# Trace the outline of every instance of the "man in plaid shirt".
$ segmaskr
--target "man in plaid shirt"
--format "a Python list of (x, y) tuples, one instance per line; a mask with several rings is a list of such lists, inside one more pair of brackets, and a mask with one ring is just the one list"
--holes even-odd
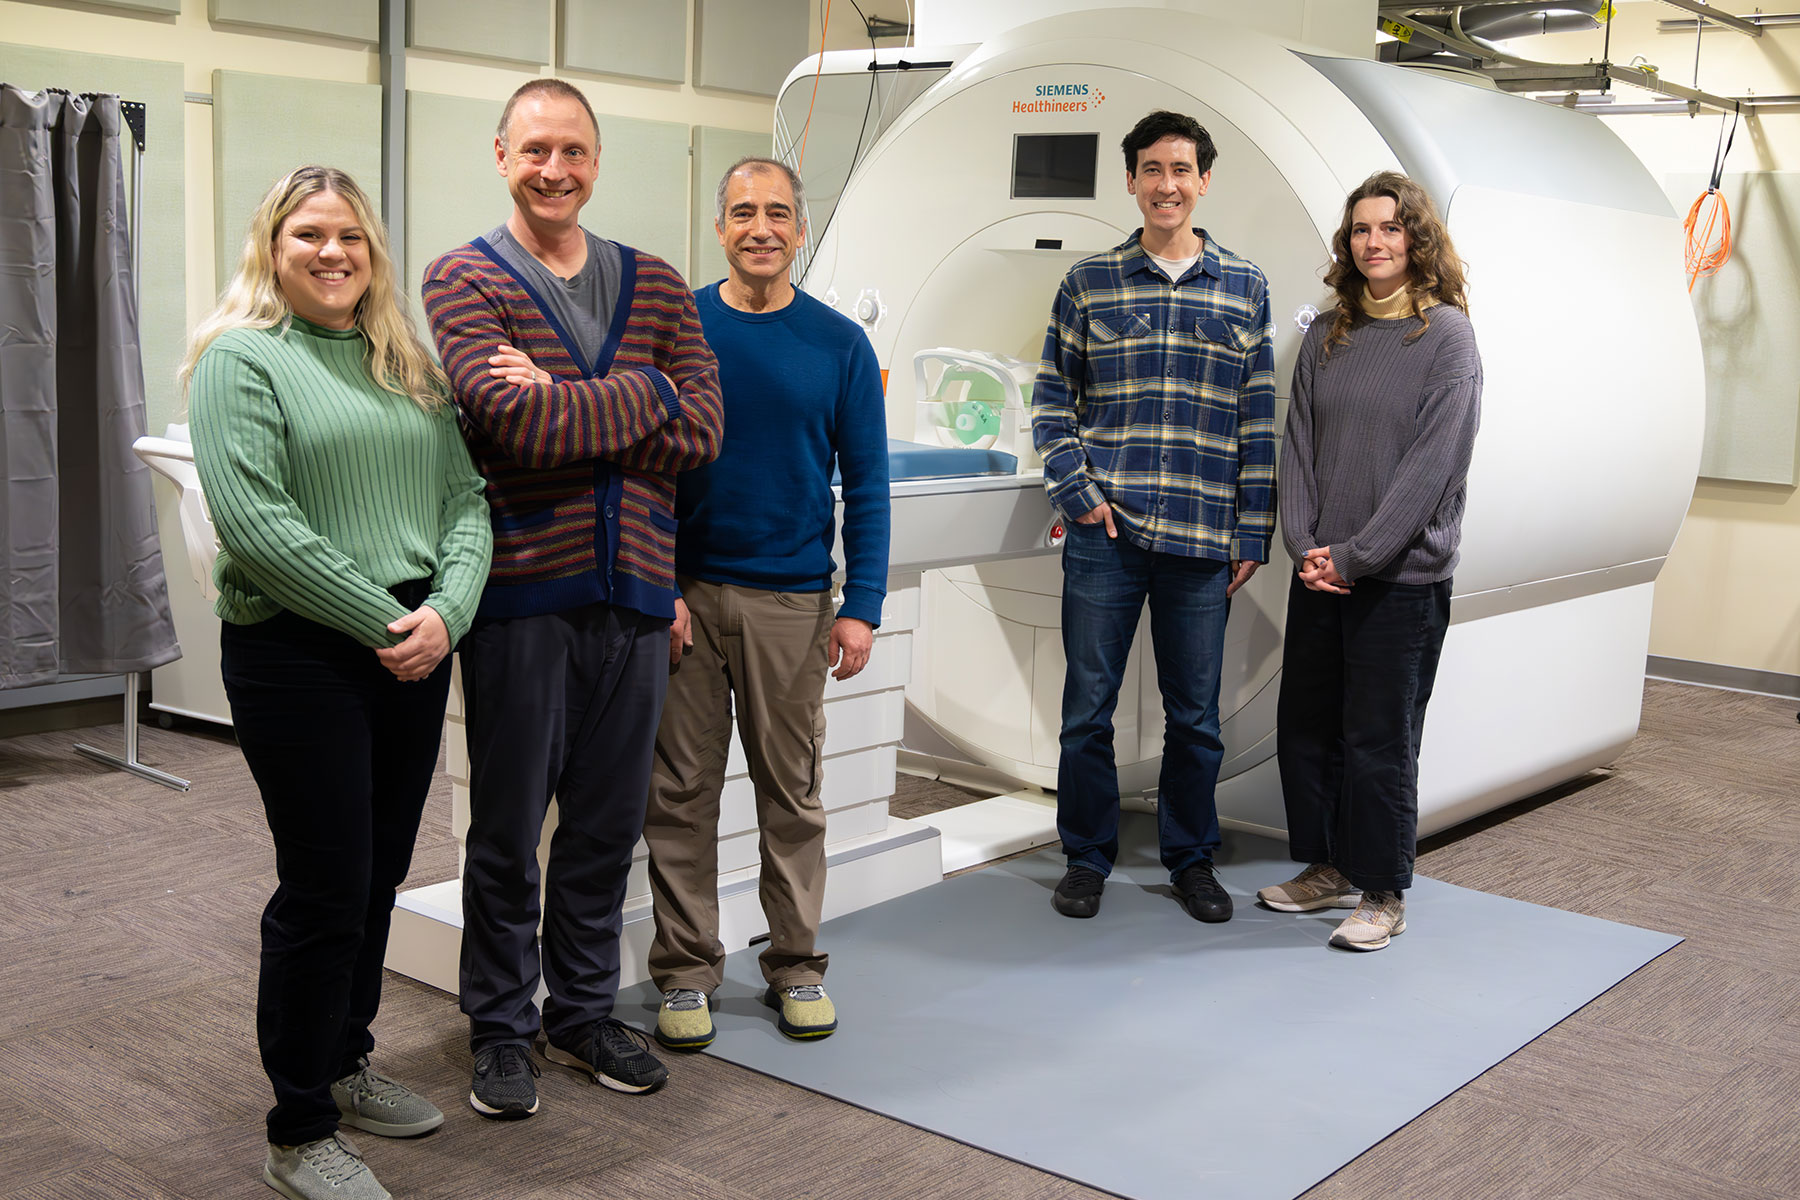
[(1143, 215), (1143, 227), (1115, 249), (1075, 264), (1058, 290), (1033, 397), (1033, 438), (1044, 460), (1048, 494), (1070, 521), (1065, 547), (1062, 621), (1065, 658), (1057, 823), (1069, 866), (1052, 899), (1057, 911), (1068, 917), (1093, 917), (1117, 851), (1119, 796), (1111, 721), (1133, 636), (1146, 598), (1166, 722), (1158, 800), (1159, 844), (1178, 902), (1201, 922), (1229, 921), (1233, 902), (1215, 877), (1211, 856), (1221, 843), (1214, 792), (1222, 756), (1219, 707), (1220, 669), (1229, 599), (1266, 559), (1274, 525), (1276, 448), (1270, 310), (1263, 272), (1189, 224), (1196, 201), (1209, 189), (1216, 150), (1208, 132), (1188, 115), (1154, 111), (1125, 136), (1126, 185)]

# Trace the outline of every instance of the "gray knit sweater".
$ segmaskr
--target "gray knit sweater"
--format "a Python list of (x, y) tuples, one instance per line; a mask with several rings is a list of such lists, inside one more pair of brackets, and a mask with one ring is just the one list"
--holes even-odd
[(1297, 564), (1305, 550), (1329, 545), (1334, 564), (1347, 581), (1368, 577), (1413, 585), (1448, 579), (1456, 567), (1468, 471), (1478, 422), (1483, 369), (1468, 316), (1456, 308), (1441, 305), (1431, 308), (1429, 329), (1414, 343), (1403, 340), (1420, 326), (1418, 317), (1366, 320), (1322, 363), (1320, 357), (1331, 321), (1326, 315), (1314, 322), (1303, 342), (1295, 372), (1280, 463), (1279, 511), (1286, 548)]

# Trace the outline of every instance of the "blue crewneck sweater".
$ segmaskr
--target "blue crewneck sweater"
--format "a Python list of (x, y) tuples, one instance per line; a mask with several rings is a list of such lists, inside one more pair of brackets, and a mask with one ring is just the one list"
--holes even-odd
[(890, 521), (884, 396), (877, 360), (860, 327), (802, 291), (782, 309), (754, 314), (730, 308), (714, 284), (695, 293), (704, 336), (718, 358), (725, 413), (723, 445), (717, 460), (678, 476), (676, 571), (708, 581), (781, 592), (819, 592), (832, 586), (834, 533), (833, 461), (843, 477), (845, 578), (840, 615), (879, 624), (887, 570)]

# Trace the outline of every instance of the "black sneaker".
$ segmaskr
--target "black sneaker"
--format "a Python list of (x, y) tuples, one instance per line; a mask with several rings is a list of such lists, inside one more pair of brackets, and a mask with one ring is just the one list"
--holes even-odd
[(1183, 869), (1174, 879), (1173, 888), (1176, 898), (1189, 915), (1202, 922), (1217, 923), (1230, 920), (1233, 913), (1233, 900), (1217, 880), (1212, 862), (1202, 862)]
[(475, 1055), (469, 1101), (473, 1109), (484, 1116), (498, 1120), (514, 1120), (529, 1117), (539, 1109), (534, 1079), (541, 1073), (527, 1046), (514, 1043), (504, 1043), (484, 1048)]
[(1105, 877), (1085, 864), (1071, 863), (1053, 893), (1053, 906), (1059, 914), (1072, 918), (1090, 918), (1097, 914), (1105, 884)]
[(609, 1016), (582, 1031), (576, 1049), (564, 1049), (546, 1039), (545, 1058), (590, 1073), (597, 1082), (613, 1090), (628, 1093), (649, 1093), (661, 1087), (668, 1079), (668, 1069), (651, 1053), (649, 1036)]

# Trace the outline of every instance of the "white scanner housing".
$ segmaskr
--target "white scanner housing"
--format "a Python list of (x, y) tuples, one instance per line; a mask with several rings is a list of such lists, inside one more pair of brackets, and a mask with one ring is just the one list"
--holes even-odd
[[(1651, 175), (1599, 120), (1445, 77), (1317, 51), (1200, 15), (1164, 10), (1109, 10), (1060, 15), (1013, 29), (977, 47), (915, 48), (907, 57), (955, 64), (906, 106), (856, 162), (812, 255), (803, 286), (863, 323), (889, 379), (890, 436), (916, 435), (915, 355), (945, 347), (1028, 361), (1039, 358), (1056, 284), (1074, 261), (1122, 242), (1138, 224), (1118, 143), (1144, 113), (1163, 107), (1195, 115), (1219, 146), (1212, 182), (1194, 217), (1217, 242), (1259, 264), (1269, 278), (1276, 325), (1278, 416), (1284, 409), (1306, 307), (1329, 308), (1321, 277), (1346, 193), (1375, 169), (1403, 169), (1433, 194), (1470, 269), (1470, 306), (1487, 376), (1452, 616), (1423, 744), (1420, 833), (1430, 833), (1610, 761), (1633, 738), (1639, 720), (1653, 581), (1685, 514), (1699, 461), (1704, 391), (1700, 345), (1683, 279), (1681, 227)], [(1062, 678), (1059, 558), (1049, 555), (929, 572), (908, 702), (936, 751), (1031, 785), (1054, 787)], [(1237, 598), (1228, 628), (1221, 701), (1226, 755), (1219, 792), (1220, 815), (1239, 825), (1279, 831), (1285, 826), (1274, 760), (1283, 617), (1290, 564), (1276, 543), (1273, 560)], [(1123, 791), (1154, 793), (1163, 725), (1145, 622), (1120, 696), (1115, 741)], [(1050, 132), (1097, 134), (1096, 186), (1091, 197), (1014, 198), (1015, 136)], [(827, 69), (867, 77), (867, 54), (828, 54)], [(789, 86), (811, 84), (816, 58), (796, 67)]]

